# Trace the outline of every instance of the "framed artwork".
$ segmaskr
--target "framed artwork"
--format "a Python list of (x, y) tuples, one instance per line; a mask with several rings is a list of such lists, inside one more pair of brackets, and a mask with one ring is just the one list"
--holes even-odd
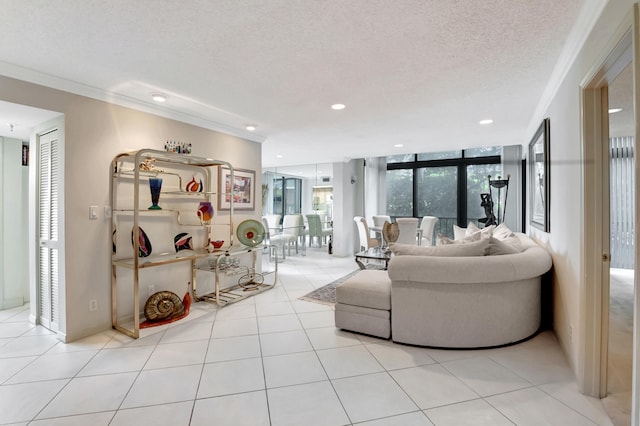
[(231, 196), (233, 195), (234, 210), (255, 210), (255, 171), (238, 169), (234, 169), (234, 181), (232, 186), (231, 181), (231, 173), (230, 169), (220, 166), (218, 180), (218, 210), (230, 210)]
[(550, 161), (549, 157), (550, 147), (550, 123), (549, 118), (545, 118), (537, 130), (529, 145), (528, 160), (529, 176), (529, 216), (531, 225), (546, 232), (550, 232), (550, 225), (549, 221), (550, 211)]

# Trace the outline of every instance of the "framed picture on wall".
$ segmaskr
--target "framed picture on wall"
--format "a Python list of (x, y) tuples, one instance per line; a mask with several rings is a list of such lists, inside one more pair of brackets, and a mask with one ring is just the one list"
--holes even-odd
[(234, 181), (232, 186), (231, 179), (231, 170), (225, 167), (220, 167), (218, 179), (218, 210), (226, 210), (230, 209), (231, 201), (231, 196), (233, 196), (234, 210), (247, 210), (251, 211), (255, 210), (255, 171), (238, 169), (234, 169)]
[(550, 122), (549, 118), (545, 118), (540, 125), (529, 144), (528, 160), (529, 178), (529, 216), (531, 225), (546, 232), (550, 232), (550, 225), (549, 221), (550, 211), (550, 163), (549, 159), (550, 145)]

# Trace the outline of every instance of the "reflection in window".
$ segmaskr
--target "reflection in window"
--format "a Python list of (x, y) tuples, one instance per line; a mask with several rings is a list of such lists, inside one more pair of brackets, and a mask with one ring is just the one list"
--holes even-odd
[(465, 158), (470, 158), (490, 156), (497, 156), (501, 155), (502, 151), (502, 147), (497, 146), (495, 147), (485, 147), (477, 148), (465, 149), (464, 154), (465, 152)]
[(386, 178), (387, 188), (387, 214), (394, 217), (413, 217), (413, 171), (410, 169), (401, 169), (399, 170), (388, 170)]
[(456, 159), (462, 157), (462, 150), (455, 150), (453, 151), (448, 151), (428, 153), (424, 153), (418, 154), (418, 161), (442, 160), (445, 159)]
[(422, 168), (417, 170), (417, 213), (418, 217), (429, 216), (434, 216), (439, 218), (439, 228), (448, 236), (453, 237), (452, 225), (457, 223), (457, 205), (458, 201), (457, 192), (457, 181), (458, 175), (456, 166), (451, 166), (447, 167), (434, 167)]
[(387, 164), (392, 163), (400, 163), (414, 161), (415, 155), (416, 154), (402, 154), (400, 155), (388, 156), (387, 159)]

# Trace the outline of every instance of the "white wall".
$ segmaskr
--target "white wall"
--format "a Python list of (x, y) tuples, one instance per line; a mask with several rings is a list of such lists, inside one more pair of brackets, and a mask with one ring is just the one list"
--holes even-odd
[(0, 238), (2, 242), (0, 250), (0, 269), (1, 273), (0, 290), (0, 309), (4, 309), (19, 306), (28, 301), (28, 285), (29, 281), (28, 266), (27, 210), (24, 206), (28, 199), (28, 168), (23, 166), (21, 160), (22, 154), (22, 141), (17, 139), (5, 138), (0, 137), (0, 173), (1, 177), (0, 200)]
[(553, 272), (554, 330), (579, 380), (580, 356), (584, 346), (584, 325), (581, 320), (580, 303), (585, 286), (580, 278), (582, 263), (581, 259), (582, 245), (581, 173), (583, 164), (581, 153), (581, 114), (580, 85), (585, 76), (606, 57), (612, 36), (632, 11), (633, 0), (610, 0), (554, 96), (549, 106), (539, 118), (550, 117), (551, 196), (550, 205), (550, 221), (551, 231), (548, 235), (528, 225), (528, 232), (546, 246), (552, 255), (554, 265)]
[[(192, 142), (194, 155), (221, 159), (231, 162), (236, 168), (256, 170), (256, 208), (255, 212), (236, 212), (235, 224), (246, 218), (261, 218), (260, 189), (261, 183), (261, 146), (257, 143), (130, 109), (13, 79), (0, 76), (0, 100), (65, 113), (65, 194), (66, 310), (61, 332), (63, 339), (71, 341), (111, 327), (110, 255), (111, 251), (110, 220), (104, 217), (103, 207), (109, 205), (109, 166), (112, 159), (118, 153), (144, 148), (163, 149), (166, 139)], [(92, 205), (99, 206), (99, 220), (88, 220), (88, 208)], [(98, 311), (89, 313), (88, 304), (89, 299), (98, 299)]]

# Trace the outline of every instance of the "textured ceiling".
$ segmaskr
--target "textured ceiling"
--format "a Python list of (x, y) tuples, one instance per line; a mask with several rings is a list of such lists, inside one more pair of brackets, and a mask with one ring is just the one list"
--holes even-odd
[[(0, 73), (153, 111), (192, 123), (262, 141), (264, 166), (341, 161), (351, 158), (494, 145), (525, 144), (531, 136), (526, 133), (564, 44), (585, 0), (217, 0), (160, 1), (148, 0), (1, 0)], [(150, 99), (151, 92), (167, 93), (170, 99), (158, 109)], [(348, 105), (343, 111), (333, 111), (328, 107), (336, 101)], [(480, 127), (477, 121), (492, 117), (494, 125)], [(244, 130), (246, 123), (258, 126), (253, 135)]]

